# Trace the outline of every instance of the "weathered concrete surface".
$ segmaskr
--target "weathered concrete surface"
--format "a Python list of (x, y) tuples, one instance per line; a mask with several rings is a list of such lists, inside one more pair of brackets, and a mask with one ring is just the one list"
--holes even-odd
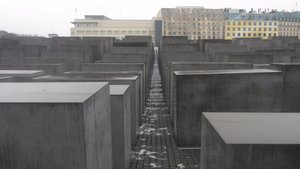
[(141, 108), (139, 112), (143, 112), (143, 111), (145, 107), (145, 99), (146, 99), (144, 94), (145, 92), (145, 86), (144, 82), (145, 82), (144, 78), (143, 73), (142, 71), (109, 71), (111, 72), (103, 71), (72, 71), (68, 72), (64, 72), (64, 75), (68, 77), (77, 77), (94, 78), (103, 78), (122, 77), (127, 77), (138, 76), (139, 85), (139, 89), (138, 94), (139, 94), (139, 98), (141, 98)]
[(9, 76), (14, 77), (15, 81), (20, 82), (32, 81), (31, 80), (31, 79), (37, 77), (42, 76), (44, 75), (44, 71), (42, 70), (0, 70), (0, 76)]
[(64, 65), (62, 64), (1, 64), (0, 66), (0, 70), (44, 70), (46, 75), (62, 75), (64, 71)]
[(119, 77), (105, 78), (97, 77), (93, 78), (77, 77), (54, 76), (42, 76), (44, 77), (34, 78), (33, 81), (40, 82), (88, 82), (92, 81), (101, 82), (108, 82), (113, 85), (130, 85), (129, 92), (130, 90), (131, 110), (131, 139), (132, 145), (135, 145), (137, 138), (137, 133), (136, 133), (138, 129), (139, 119), (140, 111), (139, 113), (140, 107), (140, 100), (138, 90), (139, 92), (139, 84), (137, 79), (138, 77), (137, 76), (127, 77)]
[(147, 98), (147, 95), (146, 95), (149, 90), (149, 86), (148, 84), (150, 75), (147, 75), (146, 73), (146, 69), (145, 64), (141, 63), (98, 63), (94, 64), (86, 63), (88, 64), (83, 64), (81, 68), (83, 72), (84, 71), (104, 71), (102, 72), (109, 71), (138, 71), (143, 73), (143, 77), (145, 86), (144, 85), (145, 92), (144, 94)]
[(0, 152), (4, 153), (0, 157), (0, 168), (11, 169), (40, 168), (47, 169), (59, 168), (70, 169), (112, 169), (111, 130), (110, 109), (109, 88), (108, 83), (94, 83), (91, 82), (87, 83), (0, 83), (0, 107), (1, 111), (0, 116)]
[(79, 57), (56, 57), (52, 56), (54, 57), (29, 57), (11, 58), (0, 58), (0, 64), (54, 64), (63, 63), (65, 67), (65, 71), (80, 70), (80, 67), (83, 62), (84, 64), (84, 62), (83, 58)]
[(0, 76), (0, 82), (14, 82), (15, 81), (14, 77), (10, 76)]
[(110, 85), (111, 110), (112, 137), (112, 142), (113, 164), (113, 169), (129, 169), (129, 160), (131, 149), (131, 123), (130, 118), (131, 120), (130, 100), (129, 85)]
[(298, 169), (300, 166), (300, 146), (299, 129), (300, 113), (232, 113), (224, 112), (217, 113), (207, 112), (202, 117), (202, 128), (201, 151), (201, 157), (200, 168), (221, 169), (219, 168), (228, 169), (262, 169), (269, 168), (284, 169), (288, 168), (293, 169)]
[(283, 77), (282, 73), (279, 71), (260, 69), (242, 69), (240, 70), (214, 70), (192, 71), (175, 71), (174, 86), (174, 91), (173, 95), (174, 101), (173, 112), (174, 128), (176, 136), (177, 146), (200, 146), (201, 140), (201, 116), (202, 112), (217, 111), (250, 111), (257, 112), (262, 111), (271, 112), (282, 111), (282, 99)]
[(278, 63), (276, 64), (271, 64), (270, 68), (273, 69), (278, 70), (283, 72), (283, 87), (282, 106), (282, 111), (289, 112), (299, 112), (300, 110), (300, 106), (298, 101), (300, 98), (300, 81), (299, 77), (300, 73), (300, 63)]
[(251, 64), (235, 62), (236, 63), (224, 62), (172, 62), (169, 68), (170, 69), (169, 74), (169, 83), (168, 81), (169, 86), (168, 91), (165, 92), (168, 93), (170, 103), (169, 108), (170, 106), (170, 112), (173, 116), (173, 107), (174, 101), (173, 101), (175, 96), (173, 95), (174, 91), (174, 83), (176, 83), (174, 80), (174, 71), (179, 71), (206, 70), (215, 70), (244, 69), (252, 69), (253, 67), (253, 65)]

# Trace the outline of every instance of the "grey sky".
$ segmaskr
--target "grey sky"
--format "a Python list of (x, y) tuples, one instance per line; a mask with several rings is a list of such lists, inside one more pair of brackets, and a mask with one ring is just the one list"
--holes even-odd
[[(160, 8), (164, 7), (187, 6), (203, 6), (206, 8), (224, 8), (228, 7), (235, 8), (240, 8), (249, 10), (253, 8), (257, 10), (258, 8), (267, 9), (289, 10), (288, 11), (296, 10), (296, 3), (298, 3), (298, 9), (300, 9), (300, 0), (246, 0), (248, 1), (240, 0), (4, 0), (0, 4), (0, 30), (5, 30), (9, 32), (24, 34), (35, 34), (45, 36), (49, 33), (56, 33), (62, 36), (69, 36), (72, 25), (70, 22), (77, 18), (82, 18), (87, 14), (102, 14), (113, 19), (150, 19), (157, 14)], [(75, 9), (77, 9), (77, 15), (75, 15)]]

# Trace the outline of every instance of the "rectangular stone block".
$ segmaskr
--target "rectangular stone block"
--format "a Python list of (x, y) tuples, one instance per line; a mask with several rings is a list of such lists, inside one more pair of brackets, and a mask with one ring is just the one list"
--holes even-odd
[(300, 106), (298, 101), (300, 98), (300, 81), (299, 77), (300, 73), (300, 63), (277, 63), (275, 64), (271, 64), (270, 67), (272, 69), (282, 71), (283, 75), (283, 87), (282, 106), (283, 111), (288, 112), (299, 112), (300, 110)]
[(174, 84), (174, 94), (173, 92), (174, 103), (173, 107), (174, 127), (177, 145), (183, 147), (200, 146), (201, 140), (201, 116), (202, 112), (219, 111), (250, 111), (257, 112), (261, 111), (274, 112), (280, 112), (282, 109), (282, 101), (283, 79), (282, 73), (280, 71), (261, 69), (243, 69), (239, 70), (214, 70), (192, 71), (175, 71)]
[(44, 71), (42, 70), (0, 70), (0, 76), (10, 76), (15, 78), (15, 81), (20, 82), (22, 82), (31, 81), (31, 79), (37, 77), (42, 76), (44, 75)]
[(130, 158), (129, 160), (131, 149), (131, 119), (130, 100), (129, 85), (110, 85), (111, 110), (112, 133), (112, 142), (113, 164), (113, 169), (128, 169), (130, 162)]
[(62, 75), (64, 71), (64, 65), (62, 64), (1, 64), (0, 67), (1, 70), (44, 70), (46, 75)]
[(173, 86), (175, 82), (174, 81), (174, 71), (183, 71), (202, 70), (227, 70), (232, 69), (230, 70), (237, 69), (252, 69), (254, 65), (250, 64), (237, 62), (234, 63), (230, 62), (192, 62), (188, 61), (190, 62), (172, 62), (169, 68), (168, 83), (168, 88), (167, 94), (168, 92), (168, 97), (170, 100), (170, 111), (172, 115), (173, 113), (173, 100), (174, 98), (173, 93), (174, 86)]
[(63, 169), (112, 169), (112, 156), (110, 102), (109, 88), (108, 83), (101, 83), (89, 82), (87, 83), (0, 83), (0, 152), (2, 152), (0, 158), (0, 168), (11, 169), (39, 168), (48, 169), (60, 168)]
[(145, 107), (145, 94), (146, 94), (145, 90), (145, 86), (144, 81), (145, 83), (144, 77), (142, 71), (71, 71), (69, 72), (64, 72), (64, 76), (71, 77), (76, 77), (95, 78), (108, 78), (127, 77), (138, 76), (139, 85), (139, 89), (138, 94), (139, 94), (139, 98), (141, 98), (141, 104), (139, 112), (143, 112)]
[(137, 80), (137, 76), (128, 77), (124, 77), (104, 78), (99, 78), (101, 77), (95, 78), (75, 77), (55, 76), (45, 76), (41, 77), (32, 79), (37, 82), (94, 82), (108, 82), (113, 85), (130, 85), (129, 92), (130, 90), (131, 110), (131, 139), (132, 145), (135, 145), (137, 140), (137, 133), (139, 121), (139, 117), (140, 111), (139, 113), (140, 100), (138, 92), (139, 90), (139, 84)]
[(202, 120), (201, 158), (200, 162), (201, 168), (218, 169), (264, 169), (268, 168), (285, 169), (298, 169), (300, 166), (300, 137), (299, 133), (300, 113), (256, 113), (234, 112), (209, 112), (203, 113)]
[(13, 77), (9, 76), (1, 76), (0, 78), (0, 82), (14, 82), (15, 81)]

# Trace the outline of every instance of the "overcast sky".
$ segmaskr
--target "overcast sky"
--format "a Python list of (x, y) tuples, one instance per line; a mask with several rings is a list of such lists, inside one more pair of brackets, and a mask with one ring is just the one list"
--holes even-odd
[[(47, 36), (50, 33), (56, 33), (62, 36), (69, 36), (72, 25), (70, 22), (77, 18), (82, 18), (86, 15), (92, 14), (93, 15), (105, 15), (112, 19), (150, 19), (158, 13), (159, 9), (165, 7), (188, 6), (202, 6), (206, 8), (224, 8), (228, 7), (235, 8), (247, 9), (247, 11), (253, 8), (257, 10), (258, 8), (267, 9), (289, 10), (288, 11), (296, 10), (296, 2), (298, 5), (298, 9), (300, 9), (300, 0), (3, 0), (0, 4), (0, 30), (5, 30), (9, 32), (23, 34), (34, 34), (43, 36)], [(77, 15), (75, 12), (77, 8)]]

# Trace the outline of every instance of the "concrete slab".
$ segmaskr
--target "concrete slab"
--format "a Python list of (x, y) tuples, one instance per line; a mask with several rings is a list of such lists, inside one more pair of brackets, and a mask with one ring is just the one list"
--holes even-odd
[(171, 62), (171, 64), (169, 68), (168, 82), (167, 86), (168, 91), (165, 92), (168, 93), (169, 99), (166, 100), (169, 100), (170, 110), (171, 114), (173, 114), (173, 98), (174, 100), (173, 92), (174, 86), (173, 88), (174, 82), (174, 71), (184, 71), (211, 70), (220, 70), (239, 69), (252, 69), (253, 67), (253, 65), (252, 64), (236, 62), (235, 63), (227, 62)]
[(283, 77), (284, 77), (282, 102), (283, 106), (283, 111), (290, 112), (299, 112), (300, 110), (300, 106), (298, 101), (300, 98), (300, 81), (299, 77), (300, 71), (300, 63), (276, 63), (270, 65), (270, 69), (278, 70), (283, 72)]
[(173, 95), (174, 101), (173, 111), (174, 123), (174, 128), (176, 137), (177, 145), (183, 147), (200, 146), (201, 140), (201, 113), (211, 111), (238, 111), (242, 112), (246, 111), (261, 112), (259, 111), (274, 112), (278, 112), (282, 111), (282, 101), (283, 79), (282, 72), (274, 70), (258, 69), (242, 69), (240, 70), (214, 70), (192, 71), (175, 71), (174, 86), (174, 91)]
[(62, 75), (64, 71), (64, 64), (1, 64), (0, 67), (1, 70), (44, 70), (46, 75)]
[(132, 126), (131, 131), (131, 139), (132, 145), (136, 144), (137, 137), (137, 133), (139, 121), (139, 114), (142, 112), (139, 112), (140, 108), (140, 103), (141, 98), (139, 98), (139, 93), (138, 95), (139, 88), (139, 84), (137, 79), (138, 77), (137, 76), (127, 77), (122, 77), (102, 78), (95, 78), (75, 77), (55, 76), (42, 76), (44, 77), (34, 78), (33, 81), (38, 82), (94, 82), (108, 82), (113, 85), (130, 85), (130, 90), (129, 88), (130, 93), (131, 107), (131, 122)]
[(105, 168), (112, 169), (111, 130), (110, 109), (109, 88), (108, 83), (96, 83), (90, 82), (88, 83), (0, 83), (0, 107), (1, 111), (0, 116), (0, 152), (7, 152), (5, 156), (0, 156), (1, 164), (1, 168), (38, 168), (51, 169), (55, 168), (74, 169), (84, 169)]
[(16, 80), (11, 76), (4, 76), (0, 77), (0, 82), (13, 82)]
[(143, 73), (142, 71), (70, 71), (68, 72), (64, 72), (64, 76), (71, 77), (77, 77), (94, 78), (103, 78), (122, 77), (127, 77), (138, 76), (138, 80), (140, 84), (139, 91), (139, 99), (141, 96), (141, 110), (138, 112), (143, 112), (145, 107), (145, 98), (146, 92), (144, 86), (145, 88), (145, 82), (144, 78)]
[(45, 74), (44, 71), (45, 70), (0, 70), (0, 76), (10, 76), (15, 78), (15, 81), (20, 82), (32, 81), (31, 80), (32, 78), (42, 76)]
[(113, 163), (113, 168), (120, 169), (129, 169), (129, 160), (131, 149), (131, 119), (130, 100), (129, 85), (110, 85), (111, 110), (112, 134), (112, 141)]
[(201, 158), (201, 168), (206, 168), (217, 169), (221, 168), (228, 169), (248, 169), (253, 168), (257, 169), (274, 168), (286, 169), (287, 168), (296, 169), (300, 167), (300, 163), (298, 159), (300, 158), (300, 138), (298, 134), (300, 130), (299, 125), (300, 117), (300, 113), (263, 113), (229, 112), (208, 112), (203, 114), (202, 121)]

